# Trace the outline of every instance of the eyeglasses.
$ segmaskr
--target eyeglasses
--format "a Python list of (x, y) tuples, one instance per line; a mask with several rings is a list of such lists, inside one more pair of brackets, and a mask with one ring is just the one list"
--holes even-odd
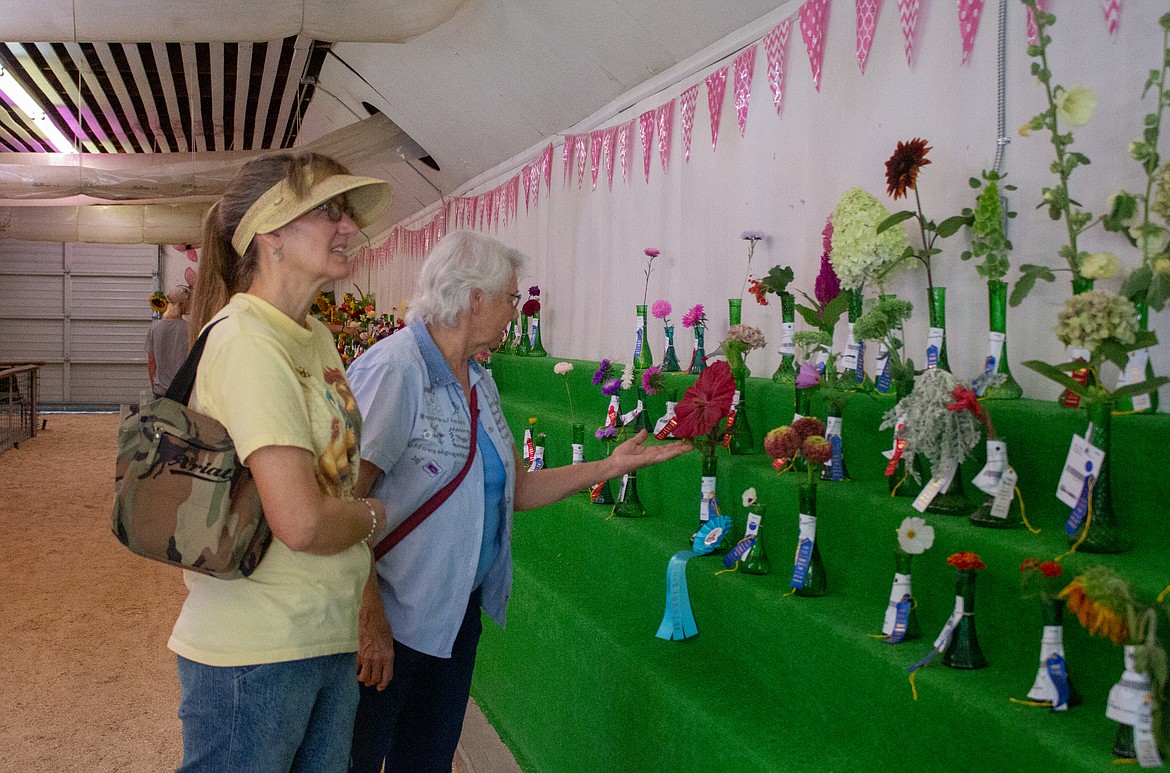
[(512, 304), (514, 309), (518, 308), (522, 295), (518, 293), (510, 293), (504, 294), (512, 299)]
[(330, 222), (336, 223), (340, 221), (343, 214), (353, 219), (355, 214), (353, 209), (349, 204), (344, 195), (340, 195), (329, 200), (315, 207), (311, 211), (316, 212), (320, 210)]

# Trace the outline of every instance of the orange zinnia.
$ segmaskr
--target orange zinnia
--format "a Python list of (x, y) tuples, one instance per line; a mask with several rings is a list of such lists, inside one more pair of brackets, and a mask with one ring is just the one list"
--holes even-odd
[(895, 151), (886, 163), (887, 192), (895, 200), (907, 195), (907, 190), (916, 190), (916, 181), (920, 168), (931, 163), (925, 156), (931, 148), (924, 139), (916, 138), (906, 143), (899, 142)]

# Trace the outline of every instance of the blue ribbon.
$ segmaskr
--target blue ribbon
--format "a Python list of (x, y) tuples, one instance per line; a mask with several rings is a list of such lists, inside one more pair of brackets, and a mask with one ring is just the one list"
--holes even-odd
[(878, 392), (884, 394), (889, 391), (892, 381), (892, 373), (888, 354), (875, 387)]
[(633, 358), (637, 359), (640, 354), (641, 349), (643, 345), (643, 332), (641, 328), (639, 328), (636, 335), (636, 340)]
[(912, 605), (912, 600), (910, 594), (904, 594), (901, 601), (896, 604), (896, 615), (892, 633), (886, 638), (886, 643), (893, 644), (901, 642), (904, 638), (907, 632), (909, 615)]
[(1052, 707), (1055, 711), (1061, 707), (1067, 707), (1070, 693), (1070, 686), (1065, 662), (1062, 656), (1055, 653), (1044, 662), (1048, 673), (1057, 691), (1057, 698)]
[(1080, 527), (1087, 514), (1089, 497), (1089, 489), (1090, 483), (1094, 478), (1091, 476), (1086, 476), (1083, 481), (1082, 490), (1076, 505), (1072, 510), (1064, 528), (1067, 535), (1073, 536)]
[(830, 475), (829, 479), (832, 481), (840, 481), (844, 480), (842, 437), (838, 435), (834, 435), (829, 438), (832, 456), (831, 455)]
[(985, 365), (983, 374), (985, 378), (977, 379), (976, 387), (975, 391), (978, 397), (982, 397), (987, 387), (988, 381), (988, 377), (995, 373), (997, 361), (994, 356), (988, 355), (985, 360)]
[(682, 640), (697, 635), (698, 631), (689, 600), (686, 578), (686, 565), (688, 560), (700, 554), (690, 550), (676, 552), (669, 561), (666, 574), (666, 603), (664, 617), (655, 636), (667, 640)]
[(727, 553), (722, 560), (724, 567), (730, 569), (736, 561), (740, 560), (749, 551), (756, 541), (756, 537), (749, 537), (739, 541), (734, 548)]
[(937, 368), (939, 360), (939, 346), (932, 345), (927, 348), (926, 354), (927, 366), (929, 368)]
[(794, 588), (803, 588), (805, 585), (808, 567), (813, 547), (813, 541), (808, 539), (801, 539), (799, 542), (797, 555), (790, 586)]
[(726, 537), (732, 525), (732, 520), (729, 516), (715, 515), (702, 524), (693, 539), (692, 550), (698, 555), (705, 555), (715, 551)]

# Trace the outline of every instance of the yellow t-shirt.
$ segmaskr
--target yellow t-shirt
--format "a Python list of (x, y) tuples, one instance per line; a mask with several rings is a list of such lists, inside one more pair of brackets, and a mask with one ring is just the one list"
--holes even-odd
[[(306, 329), (257, 296), (237, 294), (217, 317), (227, 317), (210, 334), (199, 367), (191, 406), (223, 423), (243, 460), (258, 448), (275, 445), (304, 448), (313, 452), (318, 485), (330, 496), (349, 497), (358, 472), (360, 415), (329, 331), (312, 317)], [(189, 593), (167, 646), (189, 660), (212, 666), (236, 666), (284, 661), (357, 651), (357, 620), (361, 591), (370, 569), (370, 551), (362, 541), (337, 554), (325, 556), (292, 551), (276, 537), (251, 577), (226, 581), (191, 572), (183, 572)]]

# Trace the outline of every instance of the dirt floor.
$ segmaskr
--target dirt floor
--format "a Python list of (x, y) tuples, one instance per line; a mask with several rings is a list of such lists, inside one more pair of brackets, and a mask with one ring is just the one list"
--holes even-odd
[(133, 556), (110, 534), (117, 415), (48, 415), (45, 430), (0, 455), (0, 771), (160, 771), (173, 769), (181, 759), (180, 725), (176, 716), (179, 694), (174, 658), (165, 645), (185, 593), (180, 571)]

